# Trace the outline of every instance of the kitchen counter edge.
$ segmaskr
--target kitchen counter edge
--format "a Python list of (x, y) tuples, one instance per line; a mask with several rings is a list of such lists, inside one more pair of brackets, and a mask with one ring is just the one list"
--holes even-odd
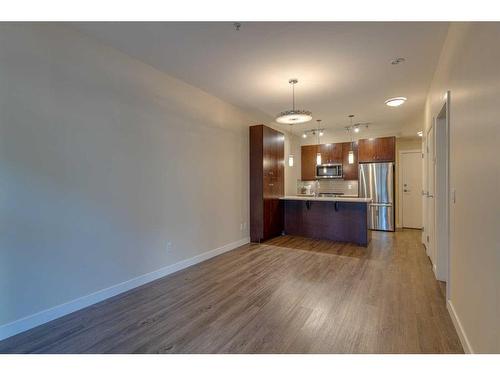
[(349, 197), (322, 197), (302, 196), (284, 196), (279, 198), (279, 199), (284, 200), (291, 200), (314, 201), (318, 201), (343, 202), (364, 203), (371, 203), (373, 199), (369, 198)]

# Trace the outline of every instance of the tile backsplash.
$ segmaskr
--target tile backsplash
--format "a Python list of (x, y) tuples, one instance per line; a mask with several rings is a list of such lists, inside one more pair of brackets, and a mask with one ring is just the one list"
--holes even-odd
[(314, 193), (318, 187), (318, 193), (341, 193), (345, 195), (351, 195), (358, 196), (358, 180), (350, 180), (332, 179), (330, 180), (306, 181), (302, 181), (298, 180), (297, 185), (297, 194), (301, 194), (308, 186), (311, 193)]

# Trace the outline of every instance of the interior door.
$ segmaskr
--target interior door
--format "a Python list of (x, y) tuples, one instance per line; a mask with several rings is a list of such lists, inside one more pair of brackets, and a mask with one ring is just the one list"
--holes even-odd
[(406, 228), (422, 229), (422, 162), (421, 151), (417, 152), (409, 152), (401, 154), (402, 195), (402, 226)]
[(427, 254), (430, 258), (434, 266), (436, 264), (435, 245), (435, 202), (434, 198), (435, 194), (435, 139), (434, 124), (428, 130), (426, 136), (426, 151), (427, 155), (426, 159), (427, 167), (427, 178), (426, 193), (425, 197), (426, 201), (426, 211), (427, 215), (426, 230), (426, 244)]

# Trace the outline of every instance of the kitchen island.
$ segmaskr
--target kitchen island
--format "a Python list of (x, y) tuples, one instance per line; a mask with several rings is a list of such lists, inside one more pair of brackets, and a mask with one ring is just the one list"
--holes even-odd
[(344, 242), (350, 242), (363, 246), (367, 246), (370, 240), (370, 232), (368, 229), (368, 205), (371, 201), (371, 198), (344, 197), (325, 197), (303, 196), (285, 196), (280, 198), (283, 204), (284, 224), (284, 233), (290, 235)]

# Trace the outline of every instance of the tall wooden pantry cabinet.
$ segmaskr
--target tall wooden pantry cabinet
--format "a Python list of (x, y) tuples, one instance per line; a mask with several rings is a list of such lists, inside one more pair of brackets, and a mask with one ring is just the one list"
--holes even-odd
[(284, 195), (284, 135), (280, 132), (263, 125), (250, 126), (250, 237), (252, 242), (260, 242), (276, 236), (281, 235), (283, 228), (283, 211), (279, 198)]

